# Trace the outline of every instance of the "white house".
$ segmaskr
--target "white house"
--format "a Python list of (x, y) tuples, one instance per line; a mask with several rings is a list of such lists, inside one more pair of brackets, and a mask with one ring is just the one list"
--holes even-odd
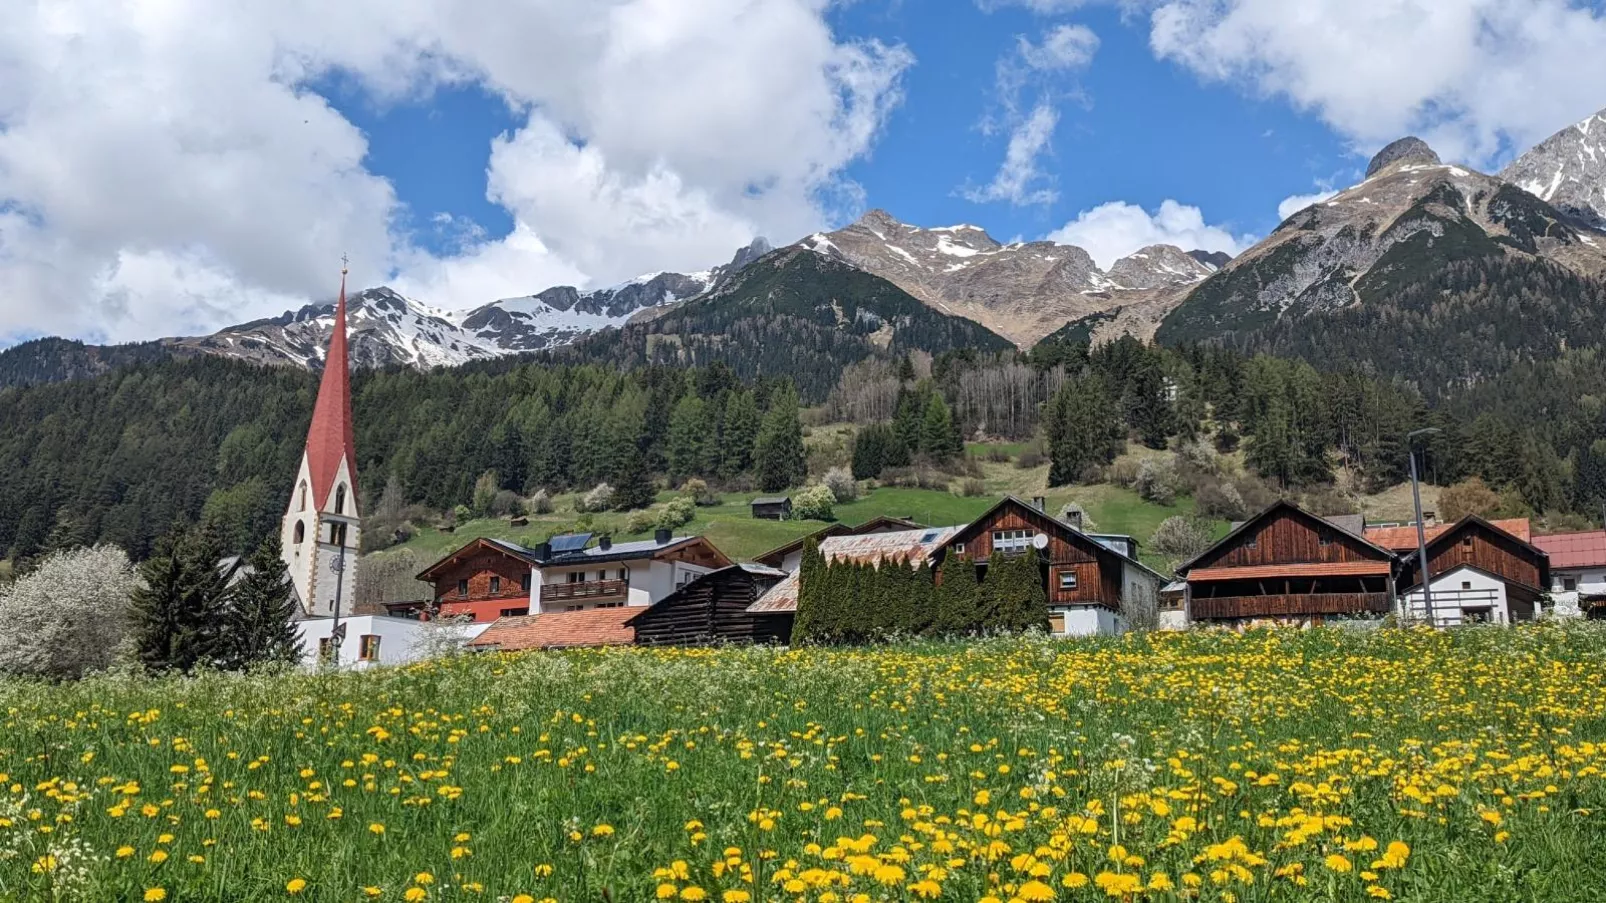
[[(1517, 621), (1530, 620), (1534, 617), (1533, 605), (1512, 598), (1509, 581), (1472, 565), (1461, 565), (1433, 578), (1430, 589), (1434, 625), (1455, 626), (1472, 623), (1487, 623), (1508, 625)], [(1400, 598), (1400, 606), (1411, 621), (1425, 622), (1427, 613), (1421, 586), (1417, 584), (1404, 592)]]
[[(339, 646), (338, 666), (344, 668), (360, 670), (381, 665), (397, 665), (415, 661), (437, 654), (447, 645), (468, 643), (486, 629), (488, 624), (452, 624), (432, 623), (401, 617), (378, 615), (361, 615), (338, 619), (345, 635)], [(298, 622), (303, 663), (311, 667), (333, 654), (331, 640), (336, 620), (331, 617), (308, 618)]]
[(1606, 530), (1595, 530), (1534, 537), (1533, 543), (1549, 555), (1551, 580), (1549, 588), (1553, 614), (1561, 617), (1580, 616), (1588, 609), (1605, 610), (1599, 603), (1606, 600)]

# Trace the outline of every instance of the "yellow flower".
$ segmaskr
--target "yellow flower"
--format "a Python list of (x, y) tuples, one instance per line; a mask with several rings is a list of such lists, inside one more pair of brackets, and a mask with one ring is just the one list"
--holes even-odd
[(158, 849), (152, 852), (148, 857), (148, 861), (152, 863), (159, 864), (166, 861), (170, 856), (166, 851)]
[(33, 863), (31, 871), (35, 874), (43, 874), (53, 872), (57, 867), (57, 859), (52, 855), (47, 855), (40, 857)]
[(705, 899), (707, 895), (703, 889), (697, 886), (690, 886), (680, 890), (680, 898), (687, 901), (694, 903)]
[(307, 884), (306, 880), (296, 877), (287, 882), (286, 887), (286, 892), (293, 895), (299, 893), (306, 888)]
[(745, 890), (737, 889), (730, 889), (723, 892), (721, 896), (723, 903), (748, 903), (751, 899), (751, 894)]
[(1048, 885), (1035, 879), (1022, 884), (1017, 893), (1017, 896), (1028, 903), (1046, 903), (1055, 899), (1055, 891)]
[(1072, 889), (1083, 887), (1089, 883), (1089, 879), (1085, 874), (1078, 872), (1070, 872), (1062, 878), (1061, 883), (1064, 887)]
[(1375, 885), (1367, 887), (1367, 894), (1372, 897), (1386, 900), (1392, 898), (1392, 894), (1385, 888)]
[(530, 894), (518, 894), (511, 899), (510, 903), (535, 903), (535, 899)]
[(143, 900), (147, 903), (158, 903), (167, 899), (167, 893), (165, 889), (160, 887), (152, 887), (146, 889), (143, 894)]
[(677, 885), (670, 883), (660, 883), (657, 887), (655, 892), (658, 899), (669, 899), (675, 897), (678, 892)]
[(410, 887), (405, 891), (403, 899), (409, 903), (417, 903), (427, 898), (427, 891), (420, 887)]
[(1351, 871), (1353, 867), (1351, 861), (1347, 858), (1338, 854), (1330, 854), (1324, 860), (1324, 865), (1330, 870), (1339, 873), (1346, 873)]
[(607, 837), (613, 835), (615, 830), (611, 825), (605, 824), (598, 824), (592, 830), (593, 835), (599, 837)]
[(369, 832), (376, 835), (383, 835), (385, 832), (385, 826), (381, 823), (371, 823), (368, 827)]
[(422, 885), (428, 885), (434, 882), (434, 876), (428, 872), (420, 872), (415, 875), (413, 880), (415, 884)]
[(115, 853), (116, 858), (122, 859), (131, 857), (135, 852), (134, 847), (126, 845), (118, 847)]
[(372, 899), (380, 896), (383, 894), (383, 889), (378, 886), (366, 886), (362, 888), (364, 894)]
[(935, 899), (941, 897), (941, 885), (929, 878), (909, 885), (907, 889), (921, 899)]

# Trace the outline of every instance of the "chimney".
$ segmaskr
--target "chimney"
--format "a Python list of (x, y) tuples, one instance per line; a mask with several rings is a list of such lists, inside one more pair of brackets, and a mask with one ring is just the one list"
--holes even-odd
[(598, 548), (603, 551), (609, 550), (612, 546), (611, 535), (607, 534), (603, 534), (600, 538), (598, 544)]
[(1032, 506), (1040, 511), (1046, 511), (1046, 497), (1038, 496), (1032, 499)]
[(542, 542), (533, 549), (534, 556), (539, 561), (546, 561), (552, 557), (551, 546), (550, 542)]
[(671, 530), (666, 528), (660, 528), (655, 531), (655, 542), (660, 545), (669, 543), (672, 537)]
[(1437, 525), (1438, 521), (1435, 510), (1430, 509), (1423, 509), (1423, 522), (1425, 527), (1432, 527)]

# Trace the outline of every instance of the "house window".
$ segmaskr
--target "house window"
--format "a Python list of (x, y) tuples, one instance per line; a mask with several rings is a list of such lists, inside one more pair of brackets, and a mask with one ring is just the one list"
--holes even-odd
[(574, 612), (583, 610), (585, 606), (581, 604), (572, 604), (563, 606), (563, 612)]
[(576, 584), (584, 581), (584, 572), (570, 572), (566, 575), (567, 579), (567, 582), (571, 584)]
[(381, 636), (368, 634), (360, 636), (359, 655), (359, 661), (379, 661)]
[(966, 545), (961, 542), (959, 543), (954, 543), (950, 549), (951, 554), (958, 555), (963, 555), (966, 550)]
[(1159, 600), (1158, 606), (1160, 611), (1181, 611), (1183, 608), (1183, 597), (1179, 594), (1172, 594), (1170, 595), (1162, 596)]
[(1066, 617), (1063, 612), (1055, 612), (1050, 614), (1049, 620), (1050, 624), (1050, 634), (1059, 635), (1065, 633), (1065, 623)]
[(1333, 536), (1331, 532), (1324, 530), (1319, 532), (1318, 536), (1319, 546), (1328, 546), (1332, 544), (1333, 540)]
[(599, 570), (597, 573), (597, 577), (598, 581), (605, 581), (608, 579), (606, 570)]
[(1252, 535), (1245, 539), (1243, 544), (1243, 548), (1248, 549), (1256, 549), (1258, 546), (1258, 536)]
[(298, 511), (304, 511), (306, 507), (307, 484), (303, 481), (298, 488)]
[(529, 614), (529, 607), (517, 607), (515, 608), (508, 608), (500, 610), (500, 617), (524, 616)]
[(1004, 554), (1019, 554), (1025, 552), (1030, 542), (1030, 536), (1028, 530), (1002, 530), (1004, 531), (993, 531), (992, 538), (993, 551)]
[(498, 594), (501, 590), (501, 580), (499, 576), (491, 576), (489, 582), (489, 590), (491, 594)]
[(1576, 591), (1577, 587), (1577, 578), (1570, 576), (1562, 576), (1562, 590), (1568, 592)]
[(1461, 585), (1461, 590), (1468, 591), (1472, 589), (1472, 585), (1470, 581), (1463, 581)]
[(334, 645), (331, 638), (326, 637), (318, 639), (318, 657), (320, 661), (328, 662), (332, 657), (334, 650)]
[(608, 602), (598, 603), (594, 608), (617, 608), (625, 606), (623, 602), (613, 601), (615, 602)]
[(627, 579), (627, 572), (625, 568), (619, 568), (617, 571), (617, 579), (622, 581)]
[(1470, 533), (1462, 538), (1462, 546), (1469, 549), (1473, 546), (1473, 536)]
[(532, 574), (526, 573), (521, 576), (521, 591), (528, 593), (532, 587)]
[(1463, 610), (1463, 621), (1470, 623), (1489, 623), (1492, 619), (1492, 608), (1484, 607), (1482, 608), (1471, 608)]
[(1066, 570), (1058, 571), (1058, 583), (1060, 591), (1071, 591), (1076, 589), (1078, 584), (1076, 571)]
[(346, 495), (346, 490), (344, 485), (337, 487), (335, 499), (334, 513), (343, 515)]
[(469, 590), (469, 584), (467, 579), (460, 579), (457, 583), (457, 595), (460, 597), (467, 597)]
[(346, 545), (347, 525), (343, 523), (332, 523), (330, 526), (330, 542), (335, 545), (342, 546)]

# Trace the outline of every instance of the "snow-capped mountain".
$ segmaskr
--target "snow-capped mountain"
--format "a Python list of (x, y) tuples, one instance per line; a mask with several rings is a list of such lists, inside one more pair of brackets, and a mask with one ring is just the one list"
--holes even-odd
[[(367, 288), (348, 297), (348, 326), (351, 358), (356, 366), (376, 367), (398, 364), (419, 367), (446, 365), (558, 347), (605, 328), (621, 326), (641, 311), (682, 301), (704, 292), (771, 249), (767, 240), (760, 238), (737, 252), (730, 263), (696, 273), (652, 273), (606, 288), (583, 291), (571, 286), (556, 286), (532, 295), (498, 300), (468, 311), (437, 309), (385, 287)], [(334, 303), (326, 302), (224, 329), (207, 336), (164, 339), (163, 344), (179, 352), (203, 353), (269, 363), (319, 367), (333, 327)]]
[[(1119, 308), (1155, 302), (1157, 295), (1180, 300), (1178, 290), (1208, 277), (1217, 266), (1173, 246), (1153, 245), (1117, 262), (1105, 273), (1083, 248), (1046, 241), (1000, 243), (976, 225), (923, 228), (902, 223), (883, 210), (872, 210), (844, 229), (807, 236), (798, 245), (841, 260), (887, 280), (940, 311), (972, 319), (1026, 348), (1071, 320)], [(1153, 330), (1134, 321), (1125, 324), (1146, 338)]]
[(1519, 186), (1565, 213), (1572, 215), (1597, 228), (1606, 229), (1606, 108), (1584, 120), (1561, 130), (1522, 155), (1500, 172), (1500, 178)]
[(1509, 181), (1446, 163), (1422, 140), (1407, 137), (1388, 145), (1373, 158), (1361, 183), (1292, 214), (1268, 236), (1189, 292), (1187, 300), (1168, 315), (1157, 336), (1164, 341), (1190, 340), (1256, 330), (1284, 318), (1335, 311), (1361, 303), (1387, 300), (1403, 286), (1460, 261), (1503, 256), (1547, 259), (1588, 277), (1606, 273), (1606, 238)]

